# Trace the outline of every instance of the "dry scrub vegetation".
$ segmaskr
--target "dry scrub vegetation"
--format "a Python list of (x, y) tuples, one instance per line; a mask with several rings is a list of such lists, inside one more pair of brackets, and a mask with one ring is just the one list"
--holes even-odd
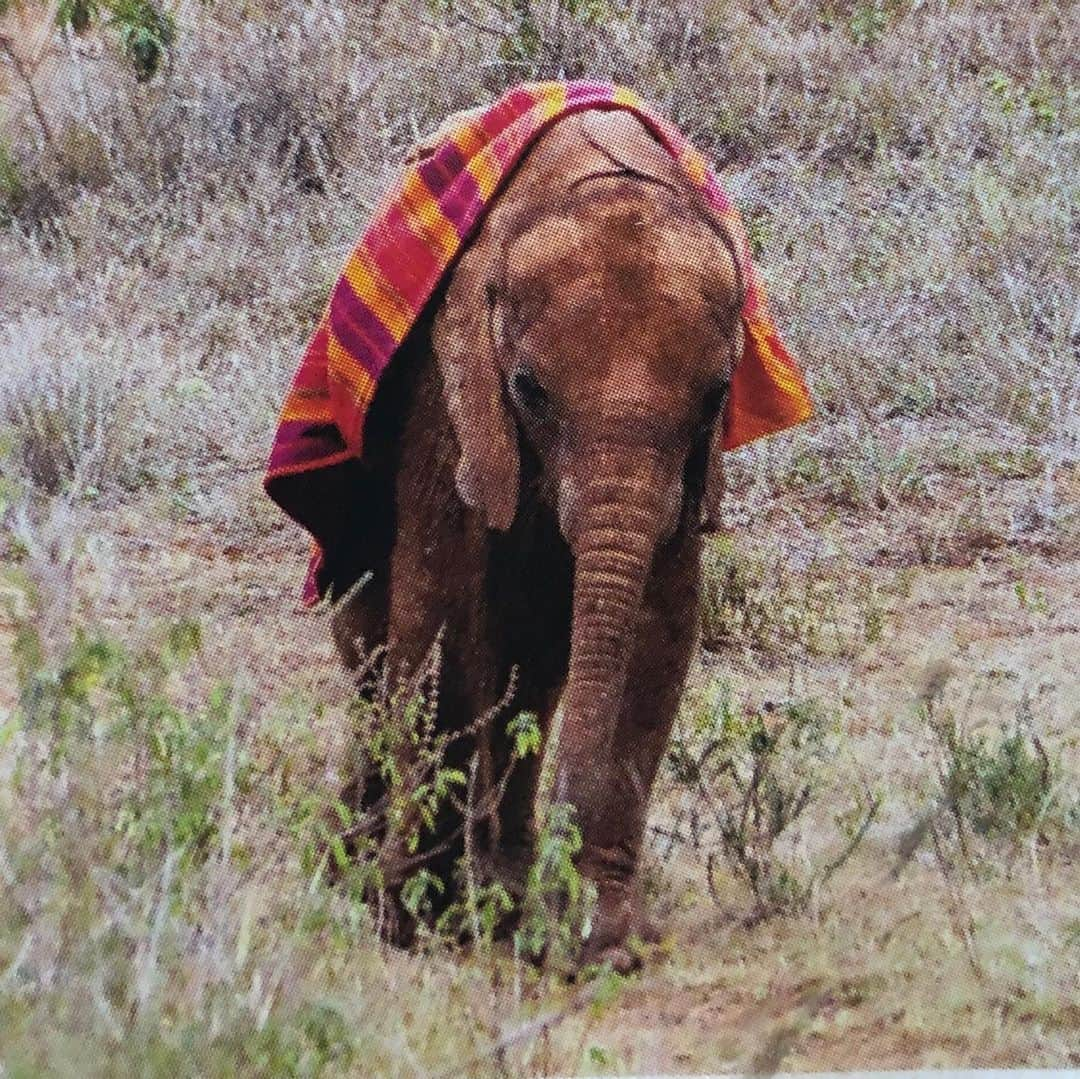
[[(7, 1074), (494, 1074), (1080, 1064), (1080, 510), (1080, 104), (1076, 8), (1063, 0), (813, 0), (652, 4), (631, 0), (397, 0), (174, 3), (159, 62), (149, 71), (120, 23), (55, 31), (56, 7), (28, 0), (0, 15), (0, 829), (0, 1072)], [(553, 821), (520, 947), (490, 939), (503, 897), (475, 887), (457, 925), (421, 931), (412, 955), (380, 947), (370, 879), (325, 886), (324, 823), (349, 762), (356, 707), (331, 658), (325, 614), (296, 608), (305, 541), (266, 501), (258, 485), (279, 399), (346, 252), (414, 137), (526, 77), (613, 76), (655, 101), (715, 160), (743, 211), (783, 329), (805, 366), (819, 414), (806, 428), (730, 455), (727, 535), (709, 549), (701, 649), (654, 812), (648, 879), (668, 936), (644, 976), (570, 985), (524, 961), (527, 944), (570, 944), (574, 926), (544, 905), (553, 893), (587, 918), (587, 896), (575, 895), (572, 828)]]

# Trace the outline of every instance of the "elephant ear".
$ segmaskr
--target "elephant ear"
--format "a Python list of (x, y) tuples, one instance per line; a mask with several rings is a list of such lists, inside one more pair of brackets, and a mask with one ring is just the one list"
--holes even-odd
[(723, 454), (724, 432), (723, 415), (717, 420), (710, 438), (705, 481), (701, 505), (701, 531), (705, 533), (714, 533), (720, 528), (721, 518), (721, 508), (724, 490)]
[(505, 405), (493, 338), (493, 286), (490, 280), (491, 266), (489, 230), (485, 227), (460, 258), (433, 326), (433, 345), (442, 379), (446, 404), (460, 449), (460, 458), (456, 471), (456, 487), (464, 503), (483, 514), (488, 527), (505, 531), (510, 527), (516, 511), (519, 485), (519, 461), (516, 430)]
[[(720, 528), (724, 481), (723, 456), (731, 388), (729, 383), (714, 423), (709, 442), (705, 479), (701, 504), (701, 532), (714, 533)], [(736, 318), (731, 345), (731, 354), (733, 358), (732, 373), (742, 354), (745, 337), (741, 319)]]

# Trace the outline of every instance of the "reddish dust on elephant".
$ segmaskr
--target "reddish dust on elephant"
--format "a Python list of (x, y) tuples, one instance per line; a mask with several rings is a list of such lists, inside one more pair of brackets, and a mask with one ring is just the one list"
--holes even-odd
[[(581, 960), (628, 969), (637, 962), (629, 938), (650, 938), (638, 873), (650, 793), (667, 744), (696, 640), (701, 533), (715, 527), (729, 391), (744, 348), (745, 273), (733, 237), (680, 165), (637, 117), (626, 111), (581, 111), (557, 120), (530, 148), (393, 358), (365, 418), (363, 461), (345, 460), (322, 499), (339, 508), (333, 521), (312, 528), (323, 548), (322, 580), (338, 607), (334, 621), (338, 648), (349, 665), (378, 645), (397, 676), (419, 671), (439, 639), (438, 727), (461, 731), (484, 713), (535, 713), (545, 739), (560, 700), (563, 717), (554, 763), (552, 800), (572, 806), (583, 841), (577, 868), (596, 887), (597, 907)], [(480, 777), (510, 775), (505, 792), (476, 839), (482, 870), (520, 898), (534, 856), (540, 756), (517, 762), (503, 721), (460, 743), (462, 760), (476, 753), (486, 763)], [(460, 815), (448, 814), (423, 840), (448, 902), (463, 841)], [(394, 834), (386, 835), (379, 863), (391, 892), (417, 864)], [(330, 481), (311, 471), (278, 481), (308, 491)]]

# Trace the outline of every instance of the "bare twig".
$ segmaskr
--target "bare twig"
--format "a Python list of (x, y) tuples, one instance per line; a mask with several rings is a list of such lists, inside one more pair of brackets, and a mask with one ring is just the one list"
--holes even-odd
[(39, 124), (46, 142), (55, 156), (60, 157), (58, 145), (32, 81), (32, 74), (27, 68), (18, 55), (7, 36), (0, 34), (0, 48), (9, 60), (26, 89), (32, 109)]
[(859, 827), (851, 836), (847, 845), (840, 851), (838, 855), (823, 866), (819, 871), (812, 875), (807, 888), (808, 892), (818, 886), (827, 882), (848, 860), (860, 844), (873, 821), (876, 817), (882, 803), (882, 798), (878, 796), (871, 799), (870, 806), (864, 815)]
[(946, 891), (955, 930), (960, 937), (965, 949), (965, 953), (976, 979), (980, 985), (985, 985), (985, 976), (975, 943), (975, 935), (976, 929), (970, 911), (965, 909), (942, 845), (936, 820), (931, 822), (930, 829), (935, 856), (947, 886)]
[[(474, 829), (467, 824), (464, 830), (466, 889), (466, 904), (471, 923), (473, 941), (479, 944), (481, 939), (479, 916), (477, 905), (477, 892), (474, 867), (475, 863), (474, 836)], [(470, 820), (474, 804), (476, 779), (479, 756), (474, 753), (470, 759), (466, 820)]]

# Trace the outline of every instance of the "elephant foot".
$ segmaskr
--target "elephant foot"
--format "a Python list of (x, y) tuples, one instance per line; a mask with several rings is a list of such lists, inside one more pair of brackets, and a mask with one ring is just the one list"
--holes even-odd
[[(661, 927), (647, 913), (644, 893), (639, 881), (626, 882), (609, 878), (598, 886), (597, 908), (594, 914), (592, 931), (582, 950), (578, 967), (607, 964), (618, 973), (625, 974), (641, 968), (650, 946), (658, 945), (662, 939)], [(482, 855), (479, 866), (480, 875), (487, 881), (496, 881), (504, 887), (514, 903), (514, 910), (501, 919), (495, 933), (496, 938), (506, 938), (519, 924), (534, 852), (529, 844), (508, 844)], [(543, 955), (532, 957), (540, 965), (545, 961)]]
[(613, 887), (609, 885), (600, 887), (597, 906), (594, 916), (592, 930), (584, 945), (580, 959), (581, 967), (609, 965), (617, 974), (628, 974), (642, 966), (643, 957), (639, 948), (632, 947), (636, 927), (635, 916), (637, 912), (633, 891), (621, 885)]
[(627, 974), (642, 968), (646, 955), (645, 945), (654, 945), (660, 942), (662, 936), (659, 926), (646, 914), (643, 893), (636, 882), (606, 881), (598, 885), (598, 900), (591, 933), (583, 949), (580, 965), (609, 965), (616, 973)]

